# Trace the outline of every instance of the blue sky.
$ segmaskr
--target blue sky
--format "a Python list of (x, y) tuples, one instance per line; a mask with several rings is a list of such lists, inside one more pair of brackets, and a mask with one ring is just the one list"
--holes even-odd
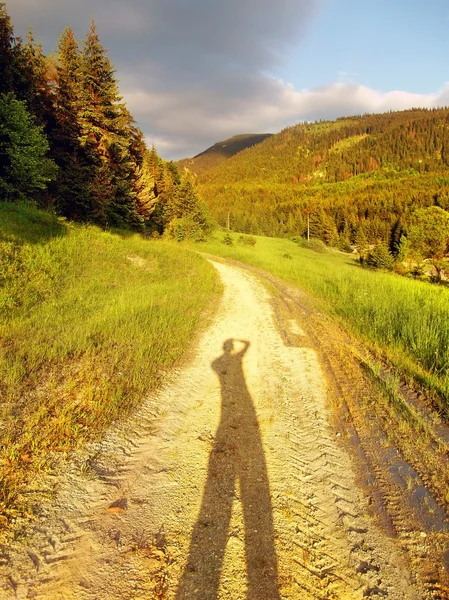
[(384, 92), (395, 89), (426, 94), (437, 92), (449, 78), (449, 3), (441, 0), (428, 0), (424, 3), (413, 0), (378, 0), (369, 2), (365, 0), (330, 0), (310, 23), (301, 42), (289, 51), (285, 64), (279, 71), (280, 75), (300, 89), (325, 85), (336, 80), (356, 82)]
[(6, 5), (17, 34), (24, 35), (30, 25), (46, 51), (52, 51), (63, 28), (70, 24), (80, 40), (87, 33), (91, 17), (95, 18), (102, 42), (116, 68), (122, 94), (150, 144), (154, 143), (163, 157), (175, 159), (194, 155), (216, 142), (240, 133), (276, 132), (299, 121), (332, 118), (346, 115), (404, 109), (416, 106), (430, 107), (449, 105), (449, 3), (438, 0), (419, 2), (414, 0), (257, 0), (79, 0), (14, 0)]

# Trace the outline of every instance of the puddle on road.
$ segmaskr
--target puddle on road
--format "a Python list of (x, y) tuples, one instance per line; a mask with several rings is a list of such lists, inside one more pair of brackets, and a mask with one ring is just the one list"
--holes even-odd
[(428, 532), (445, 533), (449, 532), (449, 523), (445, 512), (436, 502), (432, 495), (424, 485), (418, 473), (407, 462), (403, 460), (396, 448), (389, 447), (385, 449), (386, 462), (389, 464), (388, 470), (393, 476), (393, 481), (406, 492), (406, 497), (409, 505), (412, 509), (416, 519), (424, 532)]
[[(373, 424), (376, 430), (372, 432), (378, 440), (378, 449), (382, 462), (387, 468), (392, 477), (392, 481), (403, 491), (404, 500), (412, 511), (418, 526), (426, 533), (449, 533), (449, 519), (447, 514), (435, 500), (431, 492), (427, 489), (418, 473), (408, 462), (404, 460), (398, 449), (389, 441), (385, 433)], [(417, 393), (409, 389), (404, 384), (399, 384), (398, 392), (404, 405), (417, 412), (433, 431), (436, 438), (449, 445), (449, 426), (445, 423), (435, 419), (429, 411), (429, 407), (419, 398)], [(390, 373), (382, 368), (377, 380), (390, 388), (394, 384)], [(372, 376), (372, 372), (364, 360), (359, 359), (359, 365)], [(371, 483), (367, 477), (367, 482)]]
[[(377, 450), (380, 455), (382, 464), (387, 468), (392, 477), (392, 483), (396, 484), (402, 491), (405, 502), (412, 511), (419, 529), (426, 533), (449, 533), (449, 520), (448, 516), (435, 500), (432, 494), (426, 487), (416, 470), (404, 460), (397, 448), (391, 445), (383, 431), (377, 429), (374, 433), (378, 440)], [(365, 484), (369, 489), (375, 502), (378, 514), (385, 529), (389, 534), (394, 535), (394, 529), (386, 507), (380, 495), (376, 476), (370, 467), (356, 430), (343, 415), (348, 413), (348, 408), (344, 405), (341, 418), (349, 435), (351, 445), (364, 467), (363, 477)], [(446, 553), (447, 557), (447, 568), (449, 571), (449, 549)]]
[[(430, 491), (425, 487), (419, 474), (402, 457), (397, 449), (386, 443), (386, 435), (378, 430), (379, 441), (378, 450), (382, 458), (382, 462), (391, 474), (392, 483), (401, 489), (403, 499), (412, 512), (416, 523), (415, 528), (424, 534), (449, 534), (449, 520), (444, 510), (438, 505)], [(346, 425), (349, 431), (352, 446), (365, 468), (363, 476), (365, 484), (374, 500), (378, 517), (385, 531), (392, 536), (396, 535), (392, 521), (387, 507), (380, 491), (376, 476), (370, 468), (355, 428)], [(449, 572), (449, 548), (440, 554), (440, 559), (445, 570)]]

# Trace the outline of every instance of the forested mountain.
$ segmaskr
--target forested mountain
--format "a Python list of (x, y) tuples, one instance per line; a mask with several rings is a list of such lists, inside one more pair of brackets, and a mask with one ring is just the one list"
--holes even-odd
[(187, 172), (180, 176), (175, 165), (162, 160), (154, 148), (148, 151), (142, 134), (120, 95), (114, 67), (100, 41), (94, 21), (81, 47), (69, 27), (60, 35), (56, 56), (46, 56), (30, 32), (26, 43), (16, 37), (4, 3), (0, 3), (0, 201), (34, 200), (38, 205), (53, 209), (69, 219), (96, 223), (104, 227), (121, 227), (139, 229), (159, 234), (169, 230), (180, 239), (186, 236), (201, 238), (210, 223), (207, 209), (198, 197), (192, 176)]
[(375, 115), (358, 116), (314, 123), (304, 123), (288, 128), (199, 175), (201, 193), (219, 222), (224, 226), (229, 213), (231, 227), (239, 231), (272, 235), (305, 235), (309, 218), (310, 234), (332, 244), (346, 247), (360, 236), (369, 242), (384, 241), (394, 251), (402, 234), (407, 231), (411, 213), (418, 208), (435, 205), (447, 210), (449, 206), (449, 108), (430, 110), (419, 109)]
[(244, 149), (257, 145), (273, 134), (240, 134), (232, 137), (226, 140), (217, 143), (194, 157), (181, 160), (177, 163), (181, 169), (186, 167), (197, 175), (211, 168), (215, 167)]

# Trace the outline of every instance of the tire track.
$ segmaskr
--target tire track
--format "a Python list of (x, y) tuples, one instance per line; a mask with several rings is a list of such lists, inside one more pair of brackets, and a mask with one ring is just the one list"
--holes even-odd
[[(449, 548), (449, 530), (447, 516), (424, 486), (423, 481), (431, 481), (424, 469), (421, 479), (415, 472), (417, 482), (430, 500), (430, 514), (437, 512), (437, 518), (426, 523), (419, 519), (413, 509), (414, 502), (410, 497), (413, 491), (399, 481), (394, 466), (396, 462), (410, 470), (409, 466), (382, 430), (376, 416), (361, 400), (368, 398), (375, 399), (378, 394), (359, 367), (357, 357), (358, 353), (349, 337), (330, 323), (328, 319), (311, 308), (309, 300), (305, 294), (268, 274), (255, 268), (241, 265), (257, 275), (276, 289), (277, 314), (284, 314), (284, 320), (296, 318), (319, 355), (326, 374), (333, 402), (340, 414), (337, 427), (349, 429), (352, 441), (351, 449), (359, 463), (359, 472), (364, 471), (359, 479), (374, 501), (377, 515), (385, 530), (395, 535), (407, 556), (417, 584), (425, 597), (438, 600), (449, 598), (449, 584), (447, 555)], [(282, 327), (282, 318), (276, 322), (287, 344), (293, 343), (291, 337)], [(388, 453), (383, 448), (390, 448)]]

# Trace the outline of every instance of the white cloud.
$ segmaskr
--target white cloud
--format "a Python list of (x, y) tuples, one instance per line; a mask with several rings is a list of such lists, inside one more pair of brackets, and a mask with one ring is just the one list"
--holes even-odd
[(218, 141), (239, 133), (250, 132), (254, 133), (277, 132), (283, 128), (301, 121), (308, 121), (320, 119), (333, 119), (341, 116), (368, 113), (376, 113), (418, 107), (430, 108), (449, 104), (449, 84), (438, 93), (425, 95), (396, 90), (383, 93), (358, 84), (337, 82), (314, 89), (297, 90), (291, 85), (281, 80), (260, 76), (252, 82), (253, 93), (242, 102), (240, 96), (229, 93), (225, 98), (214, 94), (212, 90), (187, 90), (175, 94), (169, 93), (146, 92), (143, 88), (126, 89), (125, 96), (131, 110), (141, 123), (148, 123), (148, 129), (153, 133), (147, 133), (148, 139), (153, 140), (162, 153), (166, 152), (173, 158), (192, 156)]

